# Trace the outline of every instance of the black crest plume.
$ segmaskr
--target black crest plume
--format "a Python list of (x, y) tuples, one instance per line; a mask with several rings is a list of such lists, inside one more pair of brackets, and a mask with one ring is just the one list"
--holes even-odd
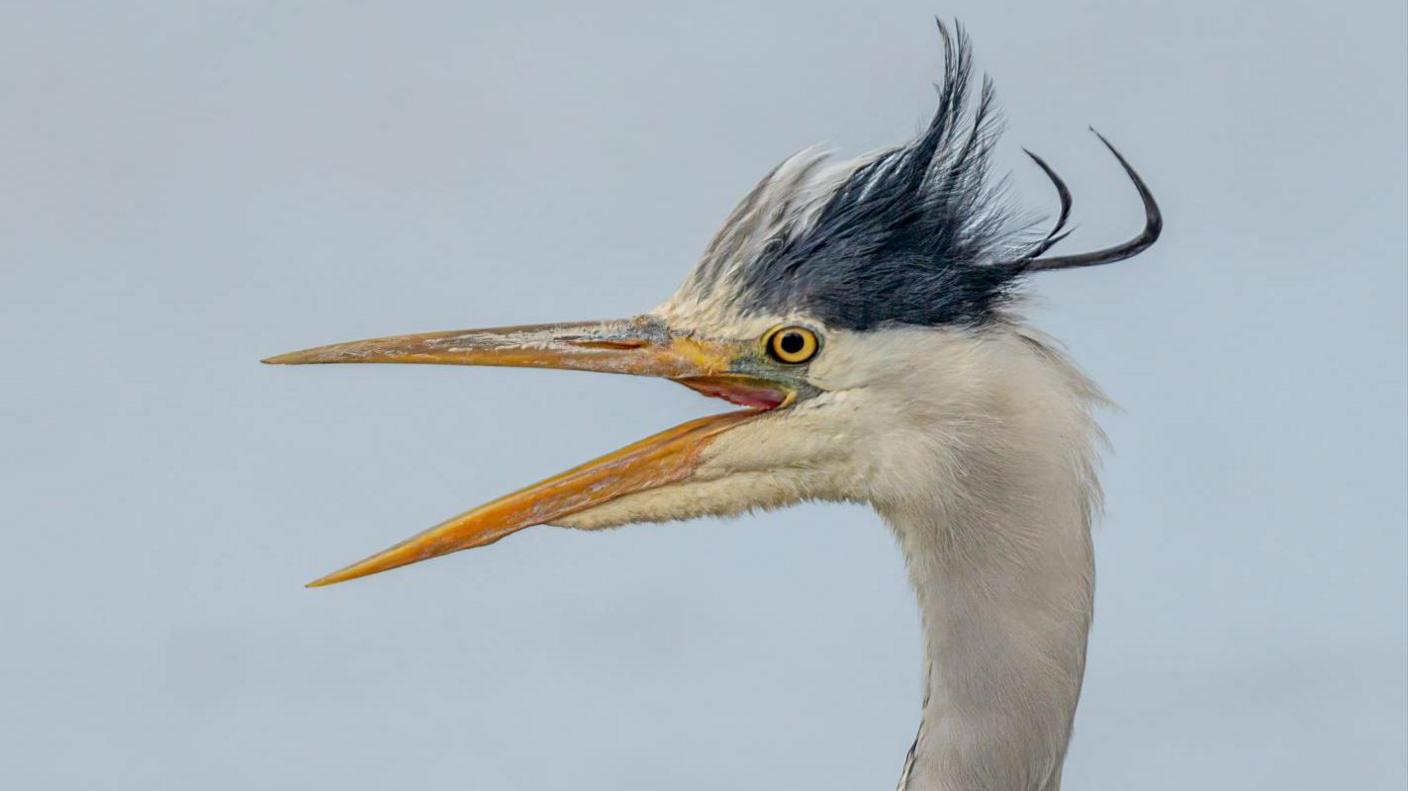
[[(806, 313), (834, 327), (862, 330), (887, 324), (982, 324), (1006, 301), (1023, 275), (1034, 271), (1095, 265), (1133, 256), (1157, 240), (1162, 224), (1157, 206), (1144, 183), (1119, 153), (1109, 146), (1138, 189), (1146, 211), (1146, 228), (1135, 240), (1092, 253), (1043, 259), (1038, 256), (1060, 241), (1071, 203), (1065, 184), (1041, 158), (1027, 152), (1054, 184), (1062, 205), (1055, 227), (1039, 242), (1019, 241), (1008, 216), (999, 208), (1000, 189), (989, 185), (990, 155), (998, 130), (991, 82), (984, 78), (975, 103), (971, 102), (971, 52), (961, 26), (951, 32), (941, 21), (938, 26), (944, 49), (945, 70), (937, 110), (924, 132), (915, 141), (863, 160), (818, 199), (804, 195), (803, 184), (818, 168), (819, 158), (804, 164), (789, 184), (775, 184), (781, 170), (776, 170), (743, 201), (693, 276), (730, 286), (729, 302), (744, 313)], [(769, 236), (726, 277), (717, 252), (734, 236), (761, 232)], [(753, 217), (766, 209), (771, 218), (764, 224)], [(735, 239), (731, 252), (742, 252)]]

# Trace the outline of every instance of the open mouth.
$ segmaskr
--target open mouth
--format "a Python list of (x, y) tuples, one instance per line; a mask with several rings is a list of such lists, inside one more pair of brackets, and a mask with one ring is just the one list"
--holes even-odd
[(680, 377), (673, 380), (706, 396), (719, 398), (740, 406), (763, 411), (768, 411), (789, 405), (795, 397), (795, 392), (782, 389), (774, 383), (753, 377), (735, 376), (705, 376), (701, 377)]
[(355, 362), (416, 363), (560, 368), (658, 376), (671, 379), (704, 395), (722, 399), (746, 409), (691, 420), (470, 510), (367, 558), (309, 583), (313, 587), (331, 585), (465, 549), (487, 545), (525, 528), (553, 522), (627, 495), (683, 481), (693, 475), (709, 445), (722, 433), (770, 411), (791, 405), (797, 393), (789, 384), (729, 370), (754, 352), (750, 346), (671, 335), (656, 321), (648, 318), (611, 322), (516, 327), (390, 337), (325, 346), (266, 359), (271, 364), (351, 363)]

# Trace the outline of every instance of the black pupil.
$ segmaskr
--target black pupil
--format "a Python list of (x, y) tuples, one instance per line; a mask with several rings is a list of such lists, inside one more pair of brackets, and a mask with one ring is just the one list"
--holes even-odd
[(783, 335), (779, 342), (779, 346), (782, 351), (788, 354), (796, 354), (802, 351), (805, 346), (805, 340), (801, 334), (796, 332), (788, 332)]

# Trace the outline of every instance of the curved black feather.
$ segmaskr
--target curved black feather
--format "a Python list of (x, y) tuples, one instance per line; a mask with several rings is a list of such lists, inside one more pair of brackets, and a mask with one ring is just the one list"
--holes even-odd
[[(1041, 157), (1027, 152), (1053, 183), (1061, 202), (1053, 230), (1036, 243), (1024, 242), (1000, 204), (1001, 190), (989, 183), (990, 155), (999, 128), (992, 83), (985, 78), (970, 112), (972, 61), (968, 39), (961, 27), (937, 23), (944, 50), (945, 75), (938, 87), (938, 106), (926, 129), (911, 143), (881, 153), (841, 173), (822, 177), (817, 158), (786, 171), (776, 170), (740, 206), (696, 270), (694, 288), (716, 295), (742, 314), (807, 314), (833, 327), (862, 330), (890, 324), (939, 325), (979, 325), (993, 318), (1029, 272), (1094, 265), (1133, 256), (1157, 240), (1163, 220), (1144, 182), (1106, 140), (1144, 199), (1147, 221), (1144, 233), (1128, 243), (1087, 254), (1039, 258), (1065, 237), (1072, 203), (1067, 185)], [(803, 186), (811, 177), (838, 179), (823, 195), (807, 194)]]
[(1116, 158), (1138, 191), (1146, 214), (1145, 227), (1138, 236), (1124, 243), (1086, 253), (1033, 259), (1026, 262), (1024, 269), (1029, 272), (1054, 270), (1094, 266), (1123, 260), (1138, 254), (1153, 244), (1161, 234), (1163, 223), (1161, 212), (1151, 192), (1141, 177), (1118, 150), (1099, 132), (1091, 127), (1092, 131)]
[(1067, 186), (1055, 171), (1040, 157), (1031, 151), (1024, 148), (1023, 150), (1045, 173), (1057, 191), (1060, 202), (1059, 215), (1051, 231), (1026, 255), (1030, 258), (1037, 257), (1063, 239), (1068, 235), (1069, 231), (1062, 233), (1072, 208), (1072, 196)]

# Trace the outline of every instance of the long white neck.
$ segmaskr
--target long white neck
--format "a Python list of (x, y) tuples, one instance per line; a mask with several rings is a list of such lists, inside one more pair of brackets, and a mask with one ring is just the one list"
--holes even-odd
[(972, 364), (988, 373), (961, 394), (935, 389), (927, 426), (912, 427), (931, 436), (906, 446), (904, 464), (908, 480), (874, 505), (897, 532), (922, 614), (927, 669), (922, 723), (899, 784), (901, 791), (1053, 791), (1057, 788), (1082, 682), (1087, 636), (1093, 609), (1093, 559), (1089, 528), (1099, 495), (1094, 477), (1092, 444), (1098, 433), (1088, 417), (1089, 405), (1100, 396), (1075, 369), (1033, 337), (1016, 333), (1005, 339), (983, 342)]
[(873, 333), (831, 334), (826, 352), (808, 374), (828, 393), (783, 414), (788, 430), (778, 435), (768, 422), (747, 423), (720, 436), (695, 481), (624, 497), (560, 523), (589, 528), (686, 515), (737, 512), (740, 502), (781, 506), (807, 497), (870, 502), (892, 526), (899, 538), (918, 597), (925, 638), (927, 686), (922, 725), (901, 784), (902, 791), (1054, 791), (1057, 787), (1083, 675), (1086, 638), (1092, 614), (1093, 566), (1089, 527), (1098, 496), (1092, 447), (1099, 435), (1088, 412), (1102, 398), (1083, 376), (1038, 336), (1011, 322), (979, 330), (896, 327)]

